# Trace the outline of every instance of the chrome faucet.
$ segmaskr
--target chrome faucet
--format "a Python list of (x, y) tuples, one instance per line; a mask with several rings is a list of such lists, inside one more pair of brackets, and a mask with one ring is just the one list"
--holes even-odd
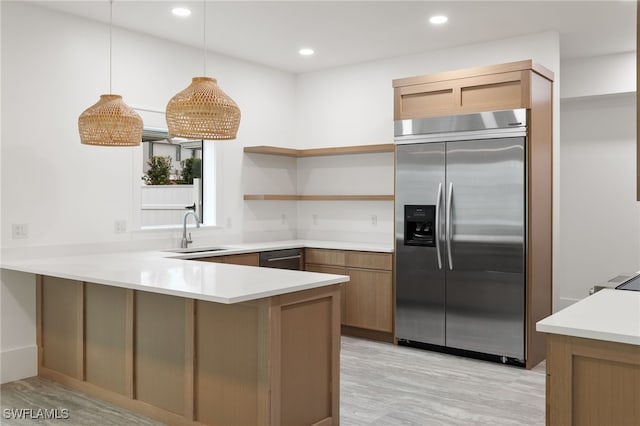
[(189, 215), (193, 215), (195, 219), (196, 223), (196, 227), (200, 228), (200, 221), (197, 214), (193, 211), (190, 210), (185, 213), (184, 217), (183, 226), (183, 232), (181, 242), (181, 248), (188, 248), (188, 244), (192, 243), (191, 237), (191, 233), (189, 233), (189, 237), (187, 239), (187, 235), (186, 228), (187, 218)]

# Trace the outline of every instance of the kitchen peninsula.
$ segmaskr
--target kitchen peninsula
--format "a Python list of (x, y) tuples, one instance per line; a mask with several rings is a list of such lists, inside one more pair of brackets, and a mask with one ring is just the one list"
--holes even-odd
[(605, 289), (574, 304), (537, 323), (537, 330), (547, 333), (547, 371), (546, 400), (547, 426), (568, 426), (572, 425), (591, 426), (609, 425), (624, 426), (637, 426), (640, 413), (640, 292)]
[[(13, 261), (3, 260), (2, 268), (37, 274), (36, 318), (38, 353), (38, 374), (169, 424), (243, 425), (330, 425), (339, 423), (340, 283), (348, 281), (346, 276), (185, 260), (187, 254), (155, 251), (70, 256)], [(220, 250), (209, 255), (241, 251)]]

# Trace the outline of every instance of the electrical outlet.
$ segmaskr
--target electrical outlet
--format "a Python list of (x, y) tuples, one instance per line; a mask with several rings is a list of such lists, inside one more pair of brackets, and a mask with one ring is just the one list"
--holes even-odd
[(28, 237), (28, 224), (12, 224), (12, 239), (27, 239)]
[(232, 226), (232, 219), (229, 217), (227, 217), (226, 222), (226, 226), (227, 228), (231, 228)]
[(118, 234), (121, 233), (125, 233), (127, 229), (127, 224), (126, 220), (115, 220), (114, 225), (114, 232)]
[(312, 221), (313, 225), (318, 225), (318, 215), (316, 214), (312, 214)]
[(377, 220), (378, 222), (377, 215), (373, 214), (372, 216), (371, 214), (371, 225), (373, 226), (377, 226)]
[(281, 224), (284, 225), (286, 224), (286, 214), (282, 213), (281, 216)]

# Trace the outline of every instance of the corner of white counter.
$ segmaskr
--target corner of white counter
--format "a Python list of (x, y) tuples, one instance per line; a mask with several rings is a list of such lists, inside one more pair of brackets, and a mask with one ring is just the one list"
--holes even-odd
[(640, 345), (640, 292), (608, 289), (604, 289), (536, 323), (536, 330), (540, 332), (636, 345)]

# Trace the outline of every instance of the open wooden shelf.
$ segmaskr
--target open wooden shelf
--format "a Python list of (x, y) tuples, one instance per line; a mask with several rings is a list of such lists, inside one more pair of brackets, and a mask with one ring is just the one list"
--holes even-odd
[(295, 149), (285, 148), (270, 146), (251, 146), (249, 147), (244, 147), (244, 153), (264, 154), (285, 156), (292, 157), (299, 157), (300, 150)]
[(245, 153), (252, 153), (274, 155), (286, 156), (298, 158), (306, 157), (323, 156), (354, 154), (377, 153), (388, 152), (394, 152), (395, 148), (395, 144), (379, 144), (375, 145), (348, 146), (340, 147), (317, 148), (307, 149), (296, 149), (268, 146), (252, 146), (243, 148)]
[(392, 201), (395, 199), (394, 195), (385, 194), (381, 195), (298, 195), (276, 194), (244, 194), (244, 200), (274, 200), (297, 201)]
[[(378, 144), (376, 145), (349, 146), (305, 149), (297, 149), (269, 146), (254, 146), (244, 147), (244, 153), (275, 155), (297, 158), (338, 155), (395, 152), (395, 144)], [(349, 195), (307, 195), (285, 194), (244, 194), (244, 200), (308, 201), (394, 201), (394, 194)]]

